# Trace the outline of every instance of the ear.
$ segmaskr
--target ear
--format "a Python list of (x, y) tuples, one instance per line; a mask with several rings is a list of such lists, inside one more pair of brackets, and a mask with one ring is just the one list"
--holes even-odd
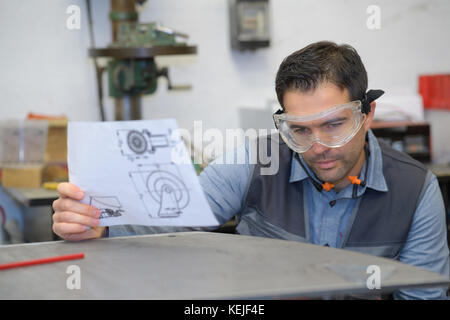
[(367, 132), (370, 128), (372, 121), (373, 120), (376, 106), (376, 102), (374, 101), (370, 103), (371, 109), (371, 110), (367, 116), (366, 115), (366, 119), (364, 125), (365, 132)]

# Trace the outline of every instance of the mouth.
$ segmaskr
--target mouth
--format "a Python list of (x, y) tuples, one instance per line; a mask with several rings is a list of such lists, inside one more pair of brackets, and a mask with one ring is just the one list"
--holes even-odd
[(329, 160), (325, 161), (317, 161), (316, 164), (318, 167), (319, 168), (325, 170), (330, 169), (334, 167), (337, 161), (335, 160)]

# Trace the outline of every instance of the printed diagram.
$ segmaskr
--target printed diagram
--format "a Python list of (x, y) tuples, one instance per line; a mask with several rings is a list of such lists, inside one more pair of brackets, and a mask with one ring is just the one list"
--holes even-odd
[[(86, 194), (79, 202), (99, 208), (100, 226), (132, 225), (147, 226), (158, 229), (162, 227), (209, 227), (218, 226), (219, 222), (212, 212), (197, 175), (191, 154), (192, 149), (188, 130), (179, 127), (175, 118), (132, 121), (109, 121), (101, 123), (89, 121), (74, 121), (70, 123), (67, 138), (69, 146), (67, 160), (70, 176), (70, 182), (82, 188)], [(86, 154), (93, 155), (86, 158)]]
[(103, 218), (120, 217), (124, 211), (120, 202), (117, 197), (113, 196), (90, 196), (90, 202), (89, 204), (99, 209), (101, 214), (99, 218), (101, 219)]
[(183, 209), (189, 204), (190, 200), (189, 191), (180, 175), (176, 166), (172, 164), (161, 164), (157, 165), (149, 165), (145, 167), (151, 167), (151, 170), (146, 170), (131, 172), (129, 174), (143, 203), (151, 218), (174, 218), (178, 217), (183, 213)]
[(132, 130), (123, 129), (117, 130), (118, 142), (121, 149), (122, 155), (127, 156), (130, 160), (134, 160), (142, 158), (146, 158), (150, 154), (154, 154), (158, 148), (167, 148), (171, 146), (170, 136), (171, 132), (167, 134), (153, 134), (145, 129), (140, 131), (138, 130)]

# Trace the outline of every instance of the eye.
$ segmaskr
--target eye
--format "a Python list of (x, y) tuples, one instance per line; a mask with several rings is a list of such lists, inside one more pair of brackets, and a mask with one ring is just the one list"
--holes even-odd
[(334, 123), (330, 123), (326, 125), (326, 128), (331, 129), (340, 128), (338, 127), (342, 126), (343, 122), (332, 122)]
[(310, 133), (310, 129), (306, 127), (295, 127), (293, 130), (294, 133), (300, 135), (305, 135)]

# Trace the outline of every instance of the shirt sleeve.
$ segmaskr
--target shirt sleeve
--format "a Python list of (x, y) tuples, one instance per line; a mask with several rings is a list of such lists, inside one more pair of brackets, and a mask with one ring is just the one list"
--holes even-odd
[(228, 152), (215, 160), (200, 173), (200, 182), (211, 209), (220, 223), (223, 224), (232, 218), (241, 211), (243, 199), (245, 195), (252, 171), (252, 165), (249, 161), (248, 143), (240, 147)]
[[(401, 262), (418, 267), (447, 276), (449, 276), (449, 252), (447, 240), (447, 230), (444, 204), (441, 192), (435, 175), (430, 172), (428, 176), (428, 183), (418, 206), (414, 214), (412, 225), (407, 241), (400, 254), (398, 260)], [(399, 290), (394, 293), (394, 299), (448, 299), (446, 293), (448, 288), (433, 287), (433, 288), (403, 290)]]

